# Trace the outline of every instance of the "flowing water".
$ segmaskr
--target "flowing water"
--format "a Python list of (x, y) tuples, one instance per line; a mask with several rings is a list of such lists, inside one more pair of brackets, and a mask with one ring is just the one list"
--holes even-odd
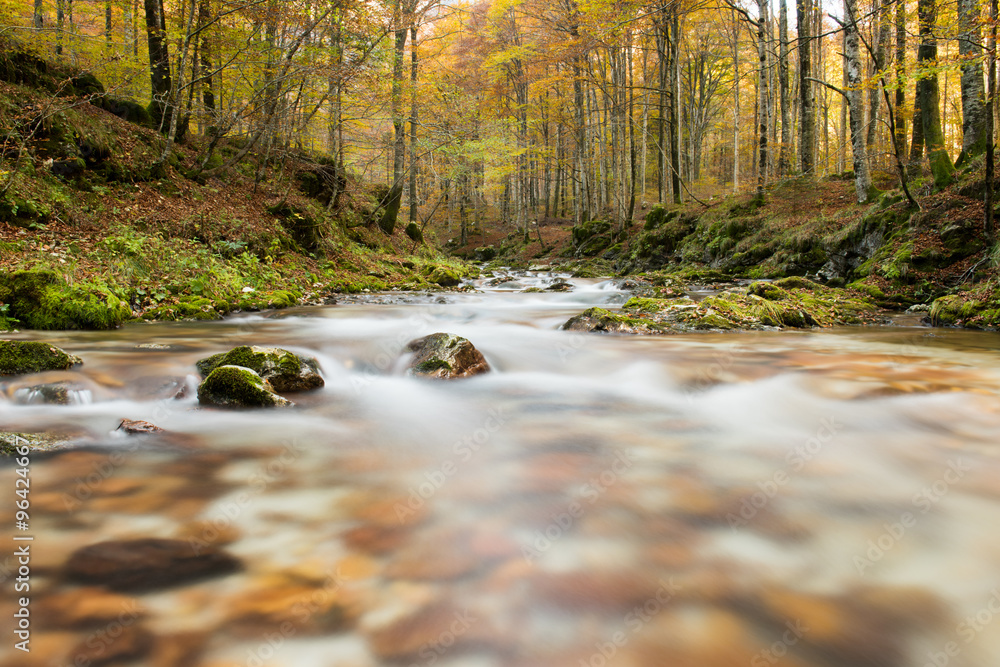
[[(587, 335), (560, 331), (558, 325), (590, 305), (614, 306), (628, 297), (610, 282), (575, 280), (572, 293), (525, 293), (557, 277), (521, 273), (468, 293), (374, 296), (336, 304), (212, 322), (135, 325), (110, 332), (24, 333), (18, 337), (49, 340), (86, 360), (78, 370), (6, 380), (0, 400), (0, 431), (57, 431), (81, 446), (31, 457), (31, 654), (14, 649), (15, 634), (4, 632), (2, 665), (87, 665), (365, 667), (394, 665), (596, 667), (768, 665), (994, 667), (1000, 662), (1000, 339), (997, 334), (907, 326), (649, 337)], [(327, 386), (283, 410), (231, 412), (197, 408), (195, 360), (240, 344), (278, 345), (318, 358)], [(239, 572), (142, 592), (118, 592), (69, 582), (65, 568), (77, 549), (108, 539), (184, 539), (193, 552), (219, 548), (241, 560)], [(484, 353), (495, 372), (457, 382), (428, 381), (404, 376), (406, 342), (437, 330), (465, 335)], [(15, 617), (16, 542), (2, 548), (2, 626)], [(15, 470), (10, 464), (0, 471), (0, 520), (14, 533)], [(167, 430), (163, 436), (129, 437), (114, 429), (122, 418), (149, 420)], [(42, 402), (37, 384), (69, 382), (68, 405)]]

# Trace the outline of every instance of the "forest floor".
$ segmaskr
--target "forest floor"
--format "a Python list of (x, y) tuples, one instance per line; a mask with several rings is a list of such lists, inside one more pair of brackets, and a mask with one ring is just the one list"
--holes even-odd
[[(162, 150), (161, 134), (99, 108), (82, 88), (60, 97), (45, 89), (60, 74), (27, 58), (12, 63), (9, 53), (0, 68), (8, 80), (0, 82), (0, 136), (3, 151), (0, 190), (0, 328), (103, 328), (134, 319), (215, 319), (237, 310), (256, 310), (335, 301), (336, 294), (397, 289), (440, 289), (475, 269), (428, 244), (413, 242), (400, 226), (389, 236), (375, 226), (377, 202), (369, 188), (349, 180), (337, 211), (327, 212), (328, 191), (316, 179), (324, 165), (301, 151), (266, 161), (253, 154), (207, 176), (194, 174), (203, 158), (204, 143), (193, 139), (179, 145), (161, 172), (150, 169)], [(210, 166), (217, 167), (237, 155), (242, 144), (223, 141)]]

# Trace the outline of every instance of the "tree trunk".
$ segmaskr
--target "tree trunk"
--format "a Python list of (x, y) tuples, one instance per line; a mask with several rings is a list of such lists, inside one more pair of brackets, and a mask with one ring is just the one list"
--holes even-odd
[(786, 0), (779, 0), (779, 51), (778, 72), (780, 96), (781, 134), (781, 144), (778, 165), (779, 174), (783, 176), (791, 172), (789, 155), (791, 148), (790, 92), (789, 87), (789, 48), (787, 6)]
[(680, 172), (681, 168), (680, 155), (681, 130), (679, 116), (680, 109), (679, 74), (679, 22), (678, 11), (675, 6), (671, 22), (670, 38), (671, 82), (671, 170), (673, 190), (673, 201), (676, 205), (681, 203), (681, 197)]
[(417, 28), (415, 24), (410, 27), (411, 57), (411, 99), (410, 128), (410, 162), (409, 185), (409, 222), (417, 222), (418, 202), (417, 190), (418, 158), (416, 149), (418, 118), (417, 93), (418, 69), (417, 38)]
[(150, 69), (151, 95), (150, 111), (154, 122), (161, 132), (168, 133), (171, 123), (169, 100), (172, 88), (170, 67), (162, 0), (144, 0)]
[(957, 161), (957, 166), (963, 164), (968, 160), (980, 154), (985, 150), (988, 139), (986, 131), (986, 114), (982, 60), (981, 35), (979, 26), (980, 12), (977, 0), (958, 0), (958, 13), (960, 33), (958, 43), (961, 62), (961, 85), (963, 142), (961, 153)]
[[(65, 14), (65, 0), (56, 0), (56, 10), (57, 38), (55, 49), (55, 53), (60, 56), (63, 52), (63, 41)], [(146, 0), (148, 3), (150, 0)]]
[(868, 153), (870, 166), (875, 168), (876, 142), (881, 91), (878, 85), (873, 85), (880, 71), (885, 67), (886, 53), (889, 37), (889, 23), (888, 4), (887, 0), (876, 0), (878, 3), (876, 20), (878, 28), (877, 32), (874, 57), (871, 59), (869, 77), (872, 82), (869, 88), (869, 105), (868, 122), (866, 128), (866, 145)]
[(812, 0), (796, 0), (798, 30), (799, 84), (800, 110), (798, 158), (801, 172), (808, 177), (813, 177), (815, 169), (813, 158), (815, 151), (815, 130), (816, 126), (815, 109), (815, 98), (811, 78), (811, 40), (810, 29), (812, 14)]
[(899, 157), (905, 156), (907, 152), (906, 135), (906, 124), (904, 111), (905, 107), (905, 89), (906, 77), (905, 73), (906, 37), (905, 0), (896, 0), (895, 29), (895, 63), (896, 85), (894, 105), (896, 126), (894, 140)]
[(757, 0), (758, 6), (757, 33), (758, 67), (758, 96), (757, 100), (758, 130), (758, 154), (756, 195), (758, 199), (763, 200), (766, 179), (768, 156), (768, 80), (767, 55), (765, 39), (768, 10), (768, 0)]
[(996, 121), (994, 110), (994, 103), (997, 96), (996, 59), (998, 4), (997, 0), (990, 0), (990, 22), (988, 48), (988, 69), (987, 82), (988, 88), (987, 135), (984, 207), (985, 211), (984, 230), (987, 242), (992, 242), (995, 233), (994, 204), (995, 149), (994, 132)]
[[(955, 170), (946, 150), (940, 115), (938, 77), (936, 71), (921, 71), (919, 80), (921, 119), (925, 147), (936, 187), (944, 187), (953, 182)], [(937, 63), (937, 39), (935, 34), (937, 14), (937, 6), (935, 0), (918, 0), (918, 15), (920, 42), (918, 53), (918, 67), (935, 68)]]
[(36, 30), (42, 30), (44, 26), (43, 0), (34, 0), (33, 7), (33, 25)]
[(391, 119), (393, 127), (392, 178), (389, 192), (382, 203), (385, 212), (378, 223), (381, 230), (390, 236), (394, 231), (401, 203), (404, 176), (406, 136), (405, 123), (402, 108), (403, 59), (408, 30), (408, 26), (403, 15), (402, 0), (394, 0), (394, 43), (392, 73), (391, 104)]
[(869, 174), (865, 147), (862, 75), (862, 67), (860, 59), (856, 4), (856, 0), (844, 0), (845, 35), (844, 39), (847, 81), (847, 94), (849, 105), (850, 129), (855, 177), (856, 198), (859, 203), (867, 203), (874, 194)]

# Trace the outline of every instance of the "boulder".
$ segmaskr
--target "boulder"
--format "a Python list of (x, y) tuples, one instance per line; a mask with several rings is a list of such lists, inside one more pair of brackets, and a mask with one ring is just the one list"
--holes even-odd
[(66, 382), (55, 382), (25, 387), (15, 392), (15, 400), (21, 404), (33, 405), (38, 404), (61, 405), (68, 405), (74, 402), (74, 392), (81, 392), (82, 386)]
[(115, 540), (96, 543), (76, 550), (69, 556), (65, 568), (66, 578), (82, 584), (103, 585), (114, 590), (147, 590), (170, 587), (196, 580), (230, 574), (242, 568), (240, 561), (226, 552), (210, 546), (200, 544), (196, 547), (184, 540), (152, 538), (129, 540)]
[(444, 379), (450, 379), (468, 377), (490, 371), (490, 367), (483, 356), (468, 339), (452, 334), (444, 333), (436, 333), (409, 342), (407, 349), (416, 353), (407, 368), (407, 375)]
[(56, 370), (64, 370), (83, 363), (79, 357), (67, 353), (59, 348), (43, 342), (0, 340), (0, 375), (16, 375)]
[(229, 408), (286, 407), (294, 404), (276, 393), (270, 383), (250, 368), (232, 365), (223, 365), (213, 369), (198, 387), (198, 397), (200, 405)]
[(598, 307), (592, 307), (582, 313), (571, 318), (562, 326), (563, 330), (621, 334), (646, 334), (659, 332), (659, 328), (652, 322), (614, 313)]
[(427, 281), (443, 287), (452, 287), (457, 286), (461, 283), (461, 278), (458, 272), (446, 266), (436, 266), (427, 276)]
[(263, 379), (269, 382), (274, 391), (285, 393), (314, 390), (324, 386), (324, 379), (320, 376), (318, 363), (315, 358), (300, 356), (282, 348), (251, 346), (239, 346), (227, 352), (214, 355), (196, 362), (196, 366), (204, 379), (216, 368), (223, 366), (238, 366), (252, 370)]

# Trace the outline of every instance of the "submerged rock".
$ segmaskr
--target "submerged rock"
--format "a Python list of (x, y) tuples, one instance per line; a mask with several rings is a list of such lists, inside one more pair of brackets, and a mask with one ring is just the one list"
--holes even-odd
[(457, 335), (445, 333), (435, 333), (409, 342), (407, 349), (416, 353), (406, 370), (409, 375), (446, 379), (461, 378), (489, 372), (491, 368), (483, 356), (470, 341)]
[(64, 382), (59, 382), (31, 386), (20, 389), (15, 393), (15, 400), (22, 404), (30, 404), (68, 405), (73, 402), (73, 392), (81, 390), (80, 386)]
[(310, 357), (300, 356), (282, 348), (253, 346), (239, 346), (225, 353), (220, 353), (198, 361), (196, 365), (203, 378), (207, 378), (214, 369), (223, 366), (237, 366), (250, 369), (269, 382), (274, 391), (285, 393), (314, 390), (324, 386), (324, 379), (320, 376), (317, 359)]
[(132, 540), (115, 540), (97, 543), (78, 549), (70, 555), (65, 567), (66, 577), (78, 583), (103, 585), (116, 590), (147, 590), (174, 586), (194, 580), (230, 574), (241, 568), (241, 562), (229, 554), (213, 547), (174, 539), (144, 538)]
[(230, 408), (280, 407), (292, 406), (292, 402), (275, 393), (270, 383), (251, 369), (245, 367), (230, 365), (215, 367), (198, 387), (198, 402), (203, 405)]
[(26, 446), (33, 451), (40, 451), (64, 448), (70, 441), (69, 437), (52, 433), (23, 433), (0, 431), (0, 455), (13, 456), (17, 448)]
[(147, 421), (139, 420), (122, 419), (119, 425), (115, 430), (120, 430), (129, 435), (134, 435), (158, 433), (163, 432), (163, 429)]
[(83, 363), (79, 357), (67, 353), (58, 347), (42, 342), (0, 340), (0, 375), (16, 375), (56, 370), (64, 370)]

